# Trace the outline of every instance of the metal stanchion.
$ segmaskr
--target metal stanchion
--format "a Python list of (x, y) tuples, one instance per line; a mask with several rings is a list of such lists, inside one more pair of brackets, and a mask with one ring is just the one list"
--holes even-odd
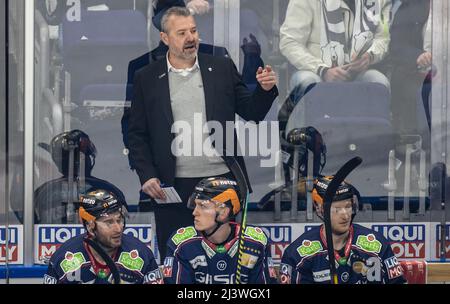
[(388, 189), (388, 220), (392, 221), (393, 220), (395, 219), (395, 193), (397, 189), (397, 184), (395, 176), (395, 150), (390, 150), (389, 155), (388, 181), (384, 186), (387, 191)]
[(411, 155), (413, 151), (413, 148), (411, 144), (406, 144), (405, 168), (404, 187), (404, 193), (403, 214), (403, 219), (406, 219), (405, 220), (410, 218), (410, 210), (409, 205), (411, 192), (410, 188), (411, 174)]
[(419, 196), (419, 209), (418, 214), (421, 215), (425, 215), (426, 209), (425, 202), (427, 186), (426, 167), (426, 153), (422, 148), (420, 151), (419, 178), (418, 182)]
[(291, 203), (291, 218), (292, 222), (297, 220), (298, 206), (298, 191), (297, 187), (298, 187), (299, 172), (298, 168), (299, 162), (299, 146), (296, 145), (294, 148), (293, 170), (292, 190)]

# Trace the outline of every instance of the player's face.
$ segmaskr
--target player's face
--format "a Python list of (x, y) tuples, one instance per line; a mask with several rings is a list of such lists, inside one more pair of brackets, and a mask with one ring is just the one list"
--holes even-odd
[(206, 231), (214, 227), (216, 223), (215, 224), (216, 210), (216, 204), (208, 200), (195, 199), (195, 207), (193, 212), (194, 220), (194, 225), (197, 231)]
[(124, 217), (119, 211), (110, 215), (98, 218), (96, 221), (96, 237), (99, 242), (104, 246), (108, 248), (113, 249), (117, 248), (121, 245), (122, 239), (122, 235), (124, 228)]
[(331, 216), (331, 221), (333, 233), (337, 234), (341, 234), (346, 233), (349, 229), (351, 221), (352, 215), (352, 199), (337, 201), (332, 203), (330, 212)]
[(167, 20), (167, 29), (168, 33), (161, 32), (161, 39), (169, 48), (170, 56), (173, 56), (180, 60), (192, 60), (196, 58), (199, 45), (199, 36), (194, 18), (191, 16), (186, 17), (182, 16), (172, 16)]

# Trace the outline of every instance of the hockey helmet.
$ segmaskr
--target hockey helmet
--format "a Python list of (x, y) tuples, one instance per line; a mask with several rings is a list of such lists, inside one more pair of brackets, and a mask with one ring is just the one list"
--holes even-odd
[(70, 149), (74, 149), (74, 175), (76, 175), (79, 170), (80, 162), (79, 151), (83, 152), (86, 157), (86, 175), (90, 175), (91, 170), (95, 164), (95, 159), (97, 152), (95, 145), (91, 141), (88, 135), (82, 131), (78, 130), (73, 130), (71, 131), (64, 132), (54, 137), (50, 144), (50, 149), (52, 158), (58, 169), (64, 176), (68, 176), (69, 166), (69, 159)]
[[(328, 187), (334, 176), (322, 176), (315, 179), (313, 188), (312, 193), (312, 197), (316, 210), (318, 216), (323, 220), (324, 216), (324, 206), (323, 208), (325, 194)], [(334, 202), (346, 200), (351, 199), (352, 201), (352, 220), (356, 214), (358, 208), (360, 195), (357, 189), (349, 183), (344, 180), (339, 186), (332, 200)]]
[(124, 204), (116, 195), (111, 192), (101, 189), (90, 191), (85, 195), (81, 195), (80, 199), (79, 216), (81, 221), (85, 224), (85, 222), (89, 222), (94, 221), (100, 217), (107, 216), (116, 212), (119, 212), (123, 215), (125, 215), (126, 211)]
[(232, 212), (232, 216), (236, 216), (240, 211), (243, 204), (243, 199), (236, 181), (223, 177), (214, 177), (210, 178), (206, 178), (200, 181), (195, 187), (194, 191), (188, 201), (187, 208), (194, 209), (196, 205), (195, 201), (196, 199), (209, 201), (214, 204), (216, 208), (220, 208), (226, 206), (231, 208)]

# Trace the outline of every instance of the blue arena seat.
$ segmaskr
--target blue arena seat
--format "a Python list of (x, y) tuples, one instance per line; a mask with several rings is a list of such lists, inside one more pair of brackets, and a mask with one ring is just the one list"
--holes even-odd
[(387, 192), (382, 185), (387, 180), (389, 151), (394, 148), (394, 135), (390, 118), (390, 95), (388, 90), (384, 85), (373, 83), (351, 82), (349, 83), (320, 83), (310, 90), (295, 107), (289, 118), (286, 128), (286, 132), (296, 127), (305, 126), (313, 126), (320, 132), (327, 147), (327, 162), (321, 174), (333, 174), (348, 160), (356, 155), (362, 157), (363, 163), (348, 178), (359, 190), (364, 197), (377, 197), (386, 196)]

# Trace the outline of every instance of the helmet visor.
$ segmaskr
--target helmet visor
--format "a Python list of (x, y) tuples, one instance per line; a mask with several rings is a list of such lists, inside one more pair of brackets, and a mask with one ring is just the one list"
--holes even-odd
[(210, 195), (208, 195), (204, 193), (198, 192), (194, 192), (189, 199), (187, 203), (187, 207), (192, 210), (193, 210), (198, 206), (203, 210), (209, 210), (214, 209), (222, 205), (224, 205), (219, 202), (212, 200)]

